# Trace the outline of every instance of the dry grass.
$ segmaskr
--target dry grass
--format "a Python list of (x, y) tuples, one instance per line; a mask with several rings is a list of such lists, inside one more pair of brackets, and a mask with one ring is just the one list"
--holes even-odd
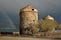
[[(0, 40), (52, 40), (50, 39), (54, 38), (58, 39), (56, 38), (61, 38), (61, 33), (53, 33), (45, 32), (41, 32), (37, 34), (32, 35), (34, 36), (30, 35), (32, 36), (28, 35), (21, 35), (23, 36), (19, 35), (0, 35)], [(60, 40), (61, 40), (61, 39), (60, 39)]]

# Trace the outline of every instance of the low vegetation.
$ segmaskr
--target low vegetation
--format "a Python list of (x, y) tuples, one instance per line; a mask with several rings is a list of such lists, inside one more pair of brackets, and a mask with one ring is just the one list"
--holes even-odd
[(39, 26), (40, 30), (45, 31), (45, 32), (54, 30), (58, 25), (58, 24), (55, 20), (51, 20), (45, 19), (46, 20), (41, 19), (43, 20), (39, 20)]

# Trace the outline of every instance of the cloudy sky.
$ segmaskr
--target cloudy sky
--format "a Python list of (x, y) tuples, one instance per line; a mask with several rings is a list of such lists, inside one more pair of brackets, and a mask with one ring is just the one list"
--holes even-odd
[(19, 12), (21, 8), (29, 4), (30, 5), (38, 9), (39, 13), (38, 11), (39, 15), (39, 19), (43, 18), (44, 16), (49, 15), (53, 16), (58, 22), (61, 22), (61, 0), (0, 0), (0, 24), (5, 24), (9, 26), (10, 25), (15, 26), (15, 23), (17, 27), (19, 23)]

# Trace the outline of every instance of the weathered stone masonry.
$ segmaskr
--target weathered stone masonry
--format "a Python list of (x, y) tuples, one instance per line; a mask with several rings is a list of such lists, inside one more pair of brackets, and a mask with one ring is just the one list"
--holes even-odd
[(29, 5), (27, 5), (27, 6), (21, 9), (20, 12), (20, 34), (24, 34), (25, 33), (25, 29), (29, 27), (30, 27), (30, 24), (32, 26), (38, 23), (38, 10), (34, 8), (33, 8)]

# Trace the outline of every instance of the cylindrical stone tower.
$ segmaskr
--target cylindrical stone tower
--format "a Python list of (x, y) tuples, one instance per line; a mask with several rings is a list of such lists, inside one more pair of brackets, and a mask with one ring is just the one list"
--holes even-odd
[(25, 29), (38, 23), (38, 10), (34, 8), (33, 8), (29, 5), (26, 6), (20, 10), (20, 15), (19, 13), (20, 17), (20, 34), (24, 34), (26, 30)]

